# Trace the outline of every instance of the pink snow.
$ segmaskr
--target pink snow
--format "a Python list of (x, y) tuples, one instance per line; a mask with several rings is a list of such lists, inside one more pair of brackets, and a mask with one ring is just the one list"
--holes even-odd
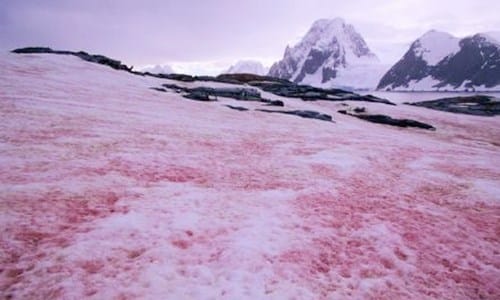
[(500, 299), (500, 119), (460, 115), (407, 106), (349, 103), (377, 112), (416, 119), (436, 126), (436, 131), (396, 128), (367, 122), (336, 113), (341, 104), (285, 99), (286, 105), (293, 109), (312, 109), (331, 114), (337, 123), (304, 119), (288, 115), (233, 111), (221, 104), (229, 103), (257, 109), (258, 103), (242, 103), (227, 99), (212, 104), (187, 100), (172, 92), (163, 93), (148, 89), (164, 82), (158, 79), (136, 76), (65, 56), (3, 54), (0, 59), (0, 227), (0, 293), (2, 298), (25, 299), (364, 299)]

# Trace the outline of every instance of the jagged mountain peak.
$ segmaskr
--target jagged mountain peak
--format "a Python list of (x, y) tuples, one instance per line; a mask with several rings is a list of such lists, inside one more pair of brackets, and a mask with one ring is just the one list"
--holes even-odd
[[(359, 88), (358, 84), (362, 83), (362, 88), (374, 87), (379, 77), (374, 80), (367, 77), (366, 71), (361, 70), (358, 65), (372, 65), (380, 63), (375, 54), (370, 50), (362, 36), (355, 30), (354, 26), (347, 23), (341, 18), (323, 19), (315, 21), (300, 42), (292, 47), (287, 46), (282, 60), (274, 64), (270, 70), (269, 75), (291, 80), (295, 82), (325, 87), (344, 87)], [(369, 77), (376, 77), (382, 75), (372, 68)], [(353, 82), (352, 78), (360, 80)], [(355, 69), (355, 74), (351, 72)]]
[(346, 24), (345, 20), (344, 19), (339, 17), (336, 17), (331, 19), (325, 18), (319, 19), (313, 22), (312, 26), (313, 28), (316, 27), (324, 28), (328, 26), (341, 26)]
[(314, 22), (311, 28), (305, 36), (301, 44), (309, 45), (313, 48), (319, 50), (326, 50), (334, 44), (337, 43), (345, 49), (351, 51), (346, 51), (347, 54), (352, 54), (356, 57), (359, 57), (367, 55), (371, 56), (375, 56), (370, 50), (361, 36), (352, 25), (348, 24), (341, 18), (336, 18), (332, 19), (321, 19)]

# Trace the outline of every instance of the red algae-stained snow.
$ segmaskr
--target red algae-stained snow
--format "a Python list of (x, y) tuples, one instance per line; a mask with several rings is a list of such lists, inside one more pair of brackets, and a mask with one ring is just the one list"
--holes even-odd
[(416, 119), (435, 125), (436, 131), (396, 128), (370, 123), (335, 113), (340, 104), (283, 99), (289, 108), (317, 110), (332, 115), (337, 122), (331, 123), (255, 111), (235, 112), (222, 104), (243, 105), (253, 110), (260, 104), (226, 99), (211, 104), (186, 100), (174, 93), (161, 93), (148, 88), (162, 84), (160, 79), (136, 76), (65, 56), (3, 54), (0, 59), (0, 227), (0, 291), (2, 299), (454, 299), (500, 299), (500, 119), (451, 114), (414, 107), (361, 104), (372, 111)]

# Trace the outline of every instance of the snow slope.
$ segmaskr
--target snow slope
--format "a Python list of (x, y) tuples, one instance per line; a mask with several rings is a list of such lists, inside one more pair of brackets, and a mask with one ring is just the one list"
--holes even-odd
[(228, 74), (243, 73), (247, 73), (259, 75), (266, 75), (268, 71), (268, 69), (262, 65), (263, 64), (258, 61), (250, 60), (241, 60), (236, 63), (237, 64), (232, 65), (227, 71), (223, 72)]
[(437, 65), (440, 61), (449, 56), (453, 55), (460, 50), (459, 41), (461, 40), (447, 33), (434, 30), (431, 30), (418, 39), (418, 45), (413, 49), (417, 57), (421, 57), (427, 64), (429, 66), (433, 66)]
[[(435, 132), (390, 127), (369, 123), (336, 113), (342, 104), (283, 99), (288, 109), (313, 109), (333, 115), (335, 123), (304, 119), (293, 116), (252, 111), (237, 112), (222, 105), (233, 104), (254, 108), (261, 104), (227, 99), (213, 103), (190, 101), (173, 92), (164, 93), (148, 89), (165, 82), (155, 78), (136, 76), (68, 56), (3, 54), (0, 58), (0, 227), (0, 292), (2, 298), (41, 299), (481, 299), (500, 298), (500, 269), (498, 223), (500, 208), (500, 131), (500, 119), (458, 115), (407, 106), (393, 106), (370, 103), (362, 104), (370, 111), (417, 119), (437, 126)], [(207, 85), (199, 82), (182, 85)]]

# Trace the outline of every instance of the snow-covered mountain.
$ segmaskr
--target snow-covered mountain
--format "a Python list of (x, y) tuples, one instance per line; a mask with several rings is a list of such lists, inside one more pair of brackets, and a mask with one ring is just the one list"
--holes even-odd
[(227, 71), (223, 72), (227, 74), (246, 73), (260, 75), (266, 75), (268, 71), (268, 68), (264, 67), (264, 65), (258, 61), (252, 60), (241, 60), (236, 63), (237, 64), (232, 65)]
[(382, 78), (377, 88), (388, 90), (413, 90), (417, 91), (450, 90), (500, 90), (500, 43), (496, 33), (482, 33), (461, 39), (444, 32), (431, 30), (412, 43), (408, 51)]
[(156, 65), (154, 66), (146, 67), (141, 70), (144, 72), (149, 72), (155, 74), (166, 74), (175, 73), (171, 66), (167, 65)]
[(282, 60), (274, 64), (271, 68), (268, 75), (288, 79), (297, 83), (303, 83), (322, 87), (375, 88), (380, 78), (389, 67), (382, 65), (375, 54), (371, 51), (362, 37), (352, 25), (346, 23), (343, 19), (336, 18), (334, 19), (322, 19), (314, 22), (311, 28), (299, 43), (292, 47), (287, 46)]

